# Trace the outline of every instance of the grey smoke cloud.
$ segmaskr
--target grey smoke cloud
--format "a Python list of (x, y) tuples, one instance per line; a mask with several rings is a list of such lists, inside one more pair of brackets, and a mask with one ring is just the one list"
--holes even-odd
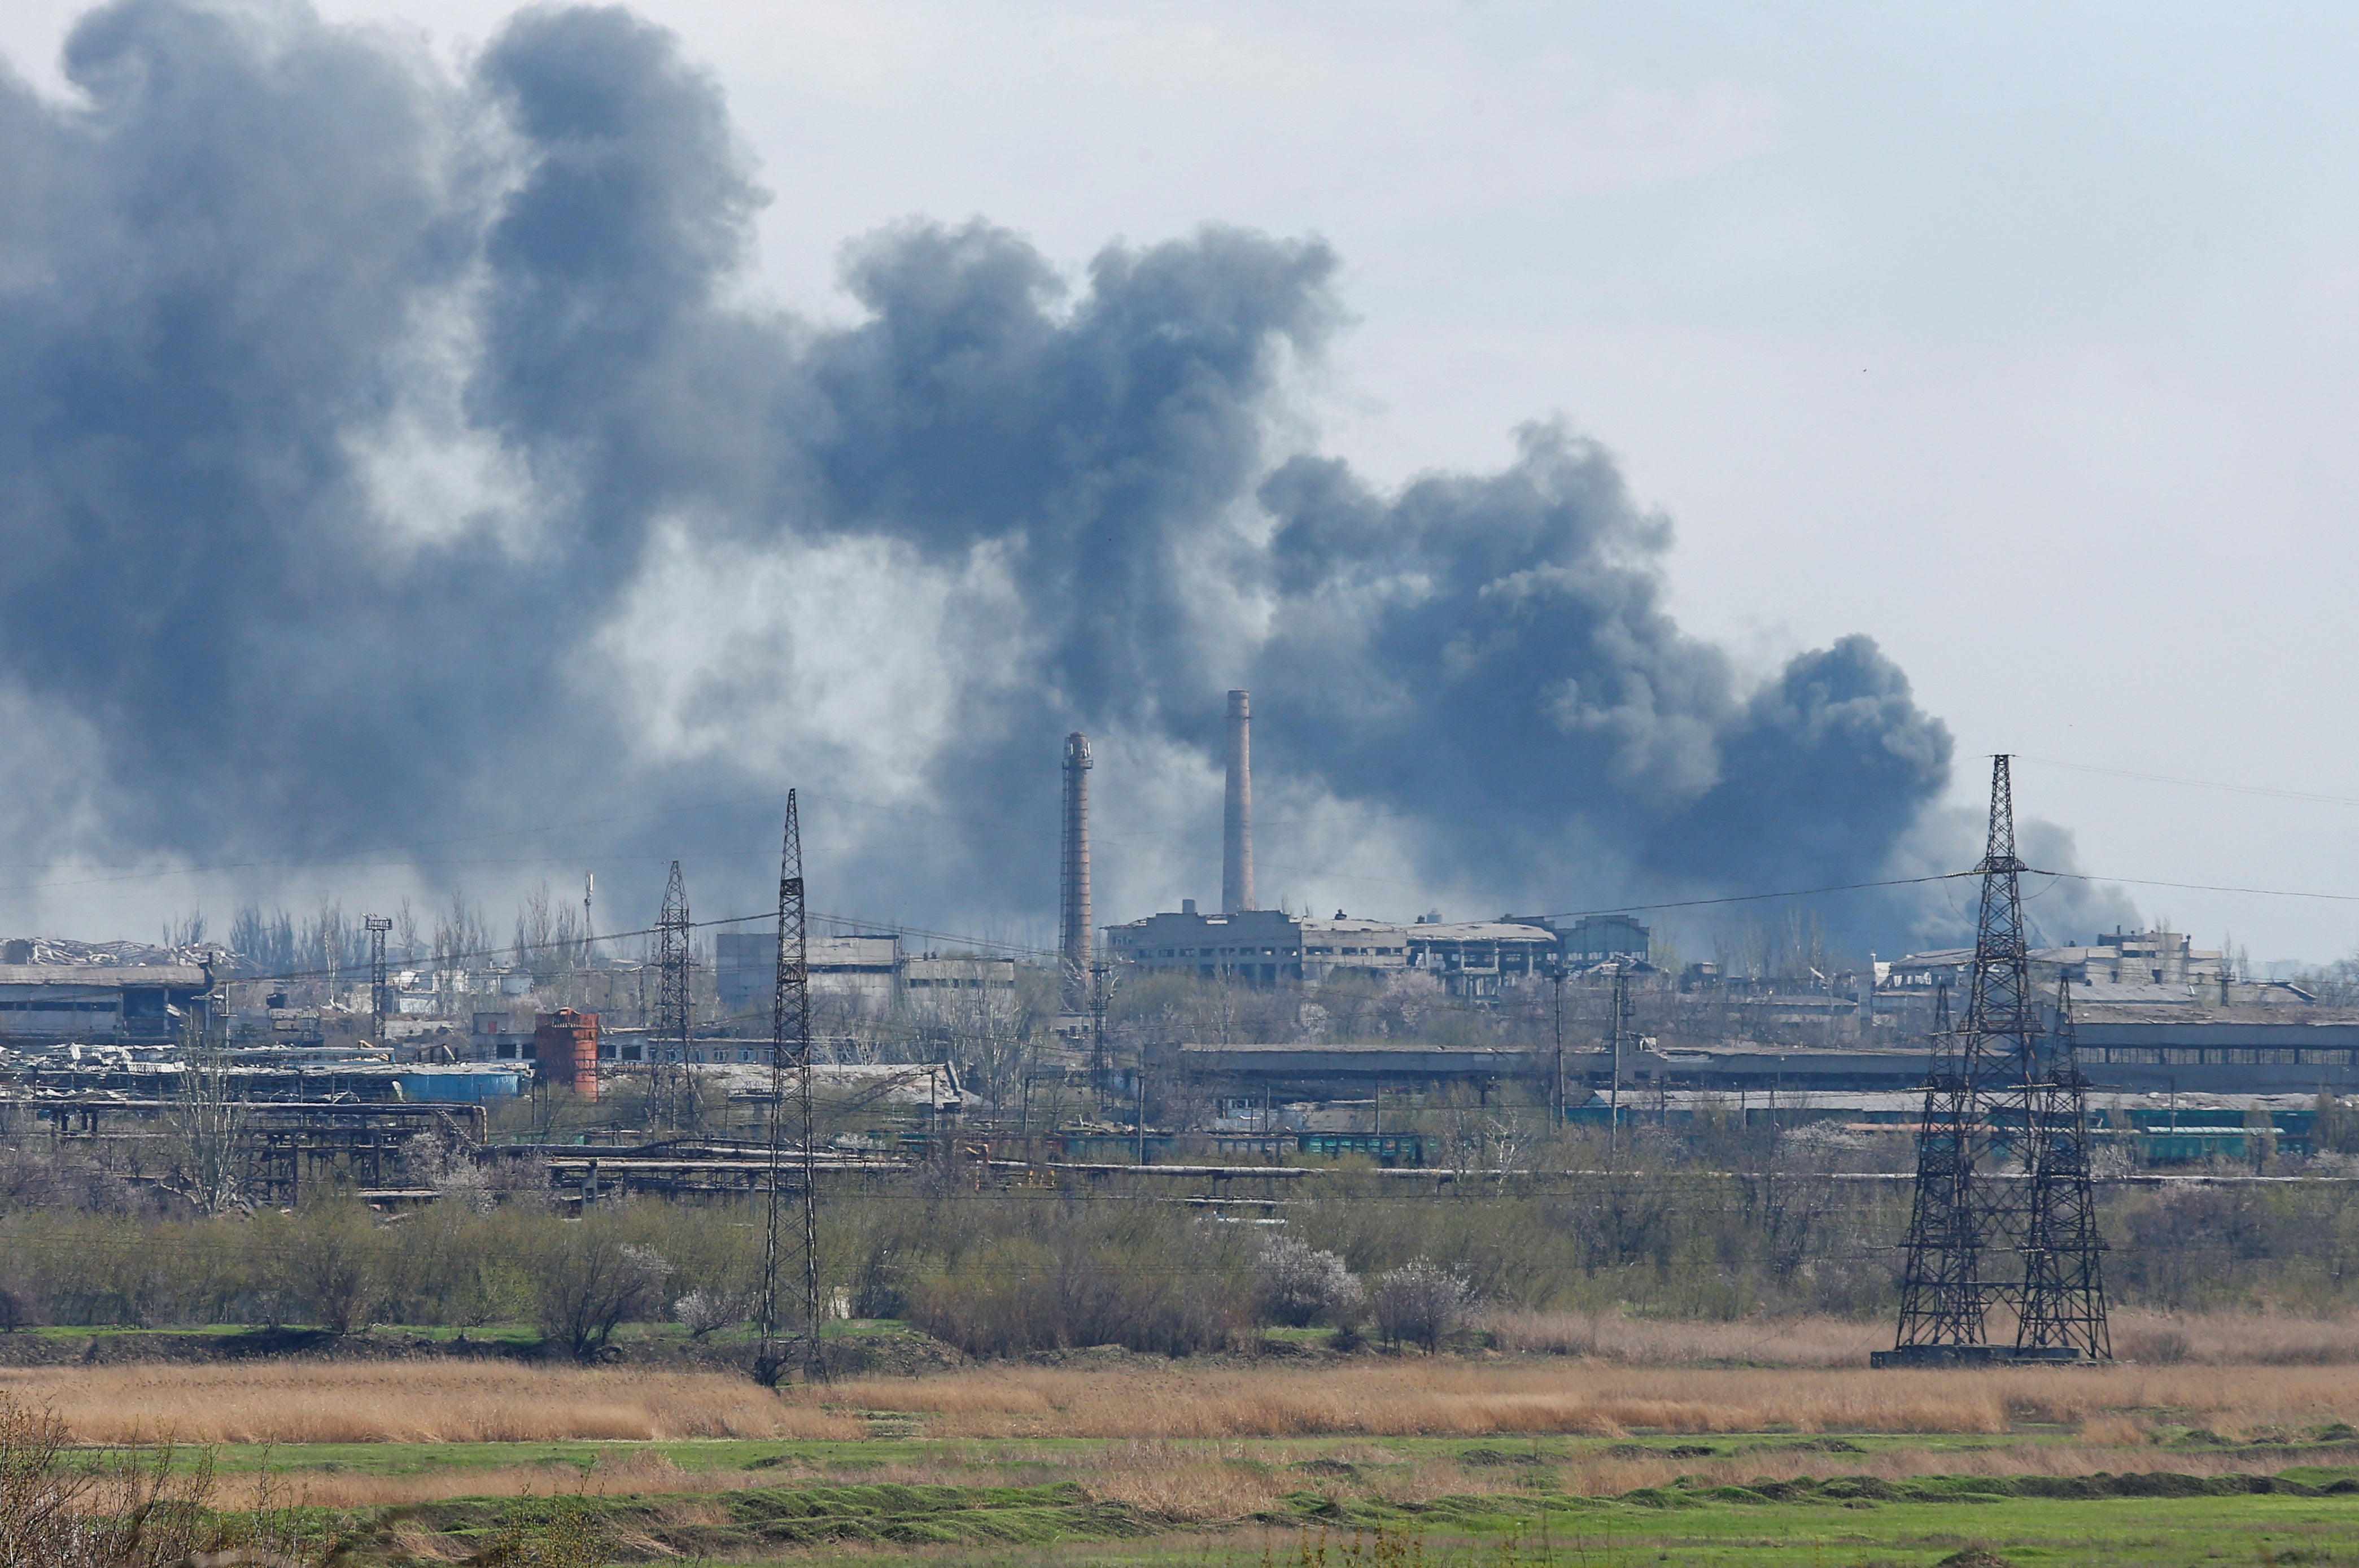
[[(761, 191), (716, 88), (667, 34), (615, 7), (524, 11), (455, 79), (397, 43), (288, 10), (120, 0), (88, 16), (67, 45), (72, 103), (0, 80), (0, 700), (59, 747), (45, 813), (10, 827), (20, 851), (285, 858), (783, 789), (934, 813), (844, 813), (826, 826), (842, 906), (938, 922), (1045, 928), (1052, 908), (1057, 746), (1072, 727), (1105, 736), (1099, 789), (1112, 919), (1176, 896), (1190, 831), (1210, 844), (1216, 793), (1186, 822), (1161, 815), (1216, 767), (1222, 691), (1254, 688), (1269, 857), (1285, 862), (1288, 811), (1310, 819), (1294, 847), (1388, 879), (1368, 898), (1408, 913), (1427, 883), (1550, 909), (1630, 896), (1852, 881), (1967, 846), (1937, 811), (1952, 760), (1950, 735), (1864, 636), (1799, 656), (1757, 691), (1662, 607), (1669, 524), (1634, 502), (1606, 452), (1558, 426), (1534, 426), (1501, 472), (1430, 476), (1388, 495), (1289, 439), (1288, 372), (1317, 360), (1343, 321), (1326, 246), (1217, 226), (1149, 246), (1109, 245), (1071, 280), (1020, 237), (985, 223), (910, 223), (855, 243), (843, 267), (861, 320), (824, 328), (738, 300)], [(565, 843), (581, 856), (677, 854), (681, 836), (766, 847), (766, 806), (679, 822), (625, 822)], [(759, 854), (716, 861), (698, 904), (760, 907)], [(1897, 932), (1948, 915), (1895, 898), (1860, 918)]]
[(1916, 707), (1906, 677), (1863, 636), (1795, 657), (1768, 684), (1747, 695), (1722, 650), (1684, 635), (1662, 609), (1658, 561), (1670, 542), (1668, 524), (1636, 506), (1604, 452), (1554, 427), (1526, 430), (1519, 462), (1496, 475), (1426, 479), (1388, 500), (1371, 494), (1333, 461), (1297, 457), (1262, 485), (1262, 500), (1280, 520), (1271, 552), (1284, 626), (1264, 658), (1275, 683), (1273, 750), (1295, 746), (1404, 806), (1419, 800), (1493, 800), (1493, 809), (1459, 826), (1462, 853), (1500, 859), (1546, 852), (1569, 816), (1612, 842), (1632, 870), (1686, 884), (1755, 888), (1822, 885), (1876, 866), (1947, 783), (1952, 747), (1945, 727)]

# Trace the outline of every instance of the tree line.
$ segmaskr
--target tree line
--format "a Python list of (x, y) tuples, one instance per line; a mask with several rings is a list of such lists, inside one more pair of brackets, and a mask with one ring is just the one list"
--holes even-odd
[[(1094, 1343), (1181, 1355), (1240, 1344), (1269, 1325), (1322, 1323), (1343, 1333), (1440, 1342), (1438, 1323), (1479, 1307), (1715, 1318), (1810, 1311), (1873, 1317), (1890, 1311), (1907, 1183), (1838, 1181), (1798, 1157), (1731, 1175), (1626, 1132), (1611, 1170), (1599, 1149), (1571, 1141), (1515, 1179), (1473, 1173), (1447, 1181), (1341, 1168), (1310, 1180), (1232, 1184), (1253, 1202), (1191, 1202), (1146, 1178), (1115, 1178), (1097, 1186), (999, 1187), (955, 1166), (931, 1164), (887, 1189), (828, 1192), (821, 1208), (821, 1274), (831, 1312), (907, 1321), (974, 1355), (1011, 1355)], [(577, 1216), (555, 1205), (528, 1166), (449, 1164), (431, 1205), (389, 1215), (331, 1189), (292, 1209), (196, 1215), (69, 1152), (0, 1150), (0, 1328), (301, 1324), (343, 1334), (377, 1323), (471, 1330), (526, 1324), (557, 1355), (593, 1360), (636, 1324), (696, 1340), (743, 1333), (761, 1286), (761, 1213), (746, 1201), (609, 1200)], [(2324, 1311), (2359, 1300), (2359, 1202), (2341, 1181), (2110, 1191), (2103, 1203), (2109, 1285), (2117, 1301), (2174, 1310), (2256, 1306)]]

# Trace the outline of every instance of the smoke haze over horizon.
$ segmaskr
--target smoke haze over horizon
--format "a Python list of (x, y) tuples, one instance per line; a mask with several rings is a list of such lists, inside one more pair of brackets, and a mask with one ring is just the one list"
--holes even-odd
[[(646, 923), (672, 856), (687, 860), (699, 914), (761, 909), (773, 886), (778, 797), (804, 789), (816, 907), (940, 929), (1044, 938), (1054, 923), (1057, 759), (1067, 730), (1093, 735), (1101, 920), (1121, 920), (1217, 891), (1222, 693), (1254, 691), (1260, 888), (1266, 904), (1469, 917), (1857, 882), (1969, 865), (1981, 826), (1940, 804), (1954, 765), (1951, 735), (1864, 628), (1755, 679), (1665, 608), (1670, 522), (1632, 496), (1609, 451), (1559, 419), (1527, 425), (1506, 466), (1379, 486), (1321, 449), (1302, 396), (1348, 316), (1328, 245), (1211, 223), (1180, 239), (1106, 245), (1077, 274), (988, 221), (911, 221), (848, 244), (842, 279), (862, 315), (822, 325), (745, 298), (753, 216), (766, 200), (715, 84), (671, 36), (615, 7), (524, 11), (457, 72), (397, 39), (280, 9), (124, 0), (89, 13), (68, 41), (69, 103), (0, 77), (0, 641), (5, 879), (0, 927), (141, 935), (179, 909), (341, 897), (347, 906), (598, 877), (608, 927)], [(1828, 908), (1841, 947), (1897, 949), (1954, 933), (1960, 913), (1941, 898), (1899, 891)], [(2133, 917), (2119, 898), (2065, 887), (2041, 917), (2057, 934)], [(2036, 862), (2069, 865), (2064, 834), (2026, 827)], [(123, 866), (221, 868), (179, 878), (108, 881)]]

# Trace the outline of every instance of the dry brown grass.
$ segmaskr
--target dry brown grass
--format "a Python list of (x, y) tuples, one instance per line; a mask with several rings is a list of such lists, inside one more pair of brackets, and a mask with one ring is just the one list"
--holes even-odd
[[(1625, 1364), (1652, 1366), (1741, 1365), (1811, 1368), (1867, 1367), (1870, 1353), (1891, 1344), (1890, 1323), (1821, 1315), (1714, 1321), (1636, 1320), (1620, 1314), (1500, 1311), (1484, 1313), (1473, 1323), (1507, 1354), (1579, 1356)], [(2168, 1313), (2117, 1308), (2112, 1317), (2114, 1349), (2119, 1357), (2148, 1364), (2263, 1365), (2359, 1364), (2359, 1316), (2326, 1317), (2256, 1312)]]
[(282, 1471), (266, 1475), (245, 1471), (218, 1477), (215, 1490), (224, 1507), (249, 1508), (266, 1502), (337, 1508), (354, 1508), (440, 1501), (461, 1497), (552, 1497), (582, 1491), (584, 1479), (579, 1467), (562, 1465), (510, 1465), (440, 1470), (407, 1475), (385, 1475), (358, 1471), (331, 1473), (307, 1469)]
[[(1034, 1465), (1176, 1524), (1247, 1518), (1291, 1490), (1374, 1491), (1401, 1502), (1518, 1488), (1529, 1466), (1467, 1467), (1450, 1455), (1386, 1448), (1386, 1439), (1583, 1435), (1697, 1433), (1724, 1451), (1711, 1457), (1590, 1453), (1561, 1466), (1565, 1486), (1595, 1494), (1664, 1484), (1684, 1473), (1708, 1484), (1796, 1475), (2249, 1470), (2251, 1455), (2156, 1448), (2158, 1425), (2203, 1426), (2230, 1438), (2296, 1433), (2336, 1420), (2359, 1423), (2359, 1357), (2353, 1325), (2302, 1318), (2119, 1315), (2121, 1346), (2145, 1360), (2101, 1368), (1872, 1371), (1851, 1362), (1881, 1331), (1828, 1319), (1747, 1324), (1642, 1324), (1623, 1321), (1517, 1319), (1509, 1326), (1535, 1354), (1504, 1359), (1357, 1358), (1335, 1364), (1136, 1361), (1086, 1367), (982, 1367), (920, 1379), (873, 1378), (776, 1395), (736, 1375), (428, 1362), (0, 1368), (0, 1391), (56, 1411), (80, 1443), (268, 1443), (863, 1438), (864, 1411), (902, 1413), (934, 1447), (919, 1460), (858, 1469), (860, 1480), (961, 1484)], [(278, 1483), (317, 1506), (358, 1508), (477, 1495), (665, 1494), (689, 1520), (718, 1491), (848, 1476), (814, 1468), (687, 1470), (662, 1453), (604, 1454), (588, 1474), (571, 1465), (520, 1464), (393, 1475), (307, 1470)], [(1988, 1434), (2000, 1441), (1964, 1450), (1908, 1441), (1860, 1454), (1721, 1441), (1729, 1434), (1777, 1432)], [(1323, 1477), (1310, 1458), (1362, 1465), (1357, 1475)], [(2031, 1423), (2063, 1429), (2068, 1441), (2008, 1436)], [(245, 1500), (251, 1477), (223, 1476), (224, 1500)], [(1080, 1449), (1025, 1440), (1078, 1439), (1103, 1444)]]
[[(1446, 1495), (1519, 1490), (1531, 1466), (1478, 1465), (1386, 1440), (1412, 1437), (1490, 1438), (1512, 1453), (1518, 1434), (1699, 1433), (1723, 1451), (1708, 1457), (1593, 1451), (1556, 1465), (1565, 1486), (1595, 1495), (1665, 1484), (1684, 1474), (1710, 1485), (1804, 1475), (2072, 1474), (2165, 1468), (2199, 1473), (2253, 1468), (2251, 1454), (2158, 1449), (2150, 1439), (2164, 1420), (2238, 1437), (2294, 1431), (2359, 1415), (2359, 1367), (2153, 1367), (1964, 1371), (1644, 1368), (1564, 1357), (1474, 1362), (1411, 1358), (1300, 1368), (1154, 1362), (1107, 1368), (984, 1367), (926, 1379), (872, 1379), (775, 1396), (729, 1375), (506, 1367), (355, 1365), (40, 1369), (0, 1374), (0, 1387), (57, 1410), (82, 1441), (263, 1442), (860, 1437), (862, 1410), (907, 1412), (934, 1443), (920, 1458), (855, 1471), (860, 1481), (958, 1484), (1045, 1471), (1178, 1525), (1234, 1521), (1306, 1488), (1418, 1503)], [(607, 1452), (587, 1473), (570, 1464), (520, 1464), (393, 1475), (304, 1470), (277, 1479), (277, 1497), (342, 1508), (426, 1502), (460, 1496), (662, 1494), (691, 1523), (725, 1490), (847, 1478), (831, 1457), (789, 1468), (690, 1470), (659, 1451)], [(1909, 1441), (1858, 1454), (1801, 1446), (1799, 1433), (1839, 1432), (1998, 1434), (2000, 1442), (1965, 1449)], [(1797, 1442), (1729, 1443), (1725, 1434), (1790, 1428)], [(2029, 1421), (2063, 1425), (2068, 1440), (2004, 1435)], [(224, 1475), (223, 1501), (251, 1501), (254, 1476)], [(1357, 1465), (1356, 1474), (1324, 1474), (1310, 1459)], [(1024, 1440), (1103, 1439), (1088, 1448)]]
[(1726, 1321), (1681, 1321), (1634, 1319), (1620, 1314), (1497, 1311), (1480, 1315), (1473, 1326), (1488, 1334), (1499, 1351), (1512, 1354), (1582, 1356), (1635, 1365), (1669, 1366), (1727, 1363), (1803, 1367), (1867, 1367), (1869, 1353), (1890, 1345), (1889, 1324), (1821, 1315)]
[(865, 1430), (858, 1419), (805, 1403), (786, 1402), (744, 1377), (720, 1374), (538, 1367), (505, 1364), (419, 1362), (0, 1368), (0, 1390), (63, 1418), (76, 1442), (87, 1443), (187, 1443), (520, 1442), (578, 1439), (636, 1440), (709, 1437), (856, 1438)]
[[(2359, 1419), (2359, 1364), (2221, 1366), (2203, 1359), (2232, 1336), (2217, 1324), (2203, 1327), (2183, 1362), (2098, 1368), (1878, 1371), (1857, 1368), (1650, 1367), (1585, 1358), (1360, 1360), (1310, 1367), (1176, 1362), (1087, 1368), (985, 1367), (923, 1379), (870, 1378), (778, 1396), (731, 1374), (430, 1363), (0, 1368), (0, 1390), (59, 1413), (78, 1443), (301, 1443), (757, 1438), (857, 1439), (866, 1432), (860, 1410), (906, 1413), (929, 1439), (1082, 1438), (1142, 1441), (1561, 1433), (1614, 1436), (1637, 1432), (1721, 1433), (1770, 1430), (2000, 1433), (2027, 1421), (2062, 1424), (2096, 1442), (2130, 1438), (2155, 1410), (2229, 1434)], [(2310, 1343), (2295, 1326), (2263, 1319), (2251, 1338), (2271, 1355), (2290, 1357)]]
[(1239, 1463), (1240, 1456), (1157, 1442), (1119, 1444), (1090, 1452), (1060, 1454), (1053, 1462), (1098, 1500), (1123, 1502), (1161, 1519), (1178, 1522), (1231, 1521), (1267, 1508), (1288, 1492), (1305, 1489), (1305, 1477), (1266, 1465)]
[(2359, 1317), (2324, 1318), (2278, 1313), (2218, 1312), (2177, 1314), (2130, 1311), (2114, 1312), (2113, 1325), (2116, 1355), (2148, 1364), (2188, 1362), (2216, 1366), (2312, 1366), (2359, 1363)]
[(1199, 1440), (1343, 1435), (1624, 1434), (1642, 1431), (1706, 1434), (1767, 1431), (2002, 1433), (2025, 1421), (2080, 1427), (2163, 1409), (2224, 1433), (2313, 1425), (2359, 1416), (2359, 1366), (2303, 1369), (2195, 1366), (1898, 1371), (1635, 1368), (1579, 1360), (1473, 1363), (1417, 1359), (1302, 1369), (1199, 1367), (1185, 1363), (1113, 1369), (983, 1368), (923, 1380), (860, 1380), (793, 1399), (919, 1415), (926, 1436)]

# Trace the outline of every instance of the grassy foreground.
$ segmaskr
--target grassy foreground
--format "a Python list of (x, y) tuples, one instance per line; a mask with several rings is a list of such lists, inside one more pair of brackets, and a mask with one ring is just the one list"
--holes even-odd
[(990, 1366), (922, 1378), (868, 1378), (774, 1394), (722, 1372), (429, 1362), (33, 1367), (0, 1371), (0, 1393), (56, 1413), (90, 1447), (170, 1439), (211, 1458), (214, 1507), (291, 1509), (352, 1568), (470, 1561), (573, 1568), (605, 1563), (1397, 1565), (1745, 1563), (1867, 1565), (2359, 1563), (2359, 1364), (2122, 1366), (2096, 1369), (1873, 1372), (1845, 1367), (1650, 1367), (1565, 1356), (1181, 1362), (1085, 1356), (1061, 1367)]
[(1859, 1475), (1707, 1488), (1643, 1488), (1614, 1497), (1466, 1493), (1407, 1505), (1330, 1486), (1302, 1489), (1220, 1533), (1184, 1530), (1072, 1482), (1028, 1487), (822, 1484), (704, 1493), (454, 1500), (339, 1519), (351, 1562), (499, 1560), (501, 1543), (538, 1523), (586, 1546), (574, 1562), (694, 1560), (745, 1563), (1170, 1563), (1465, 1564), (1748, 1563), (1938, 1563), (1977, 1550), (2013, 1563), (2359, 1563), (2359, 1469), (2297, 1468), (2279, 1474), (2201, 1476), (2168, 1473), (2098, 1477), (1924, 1477), (1896, 1483)]

